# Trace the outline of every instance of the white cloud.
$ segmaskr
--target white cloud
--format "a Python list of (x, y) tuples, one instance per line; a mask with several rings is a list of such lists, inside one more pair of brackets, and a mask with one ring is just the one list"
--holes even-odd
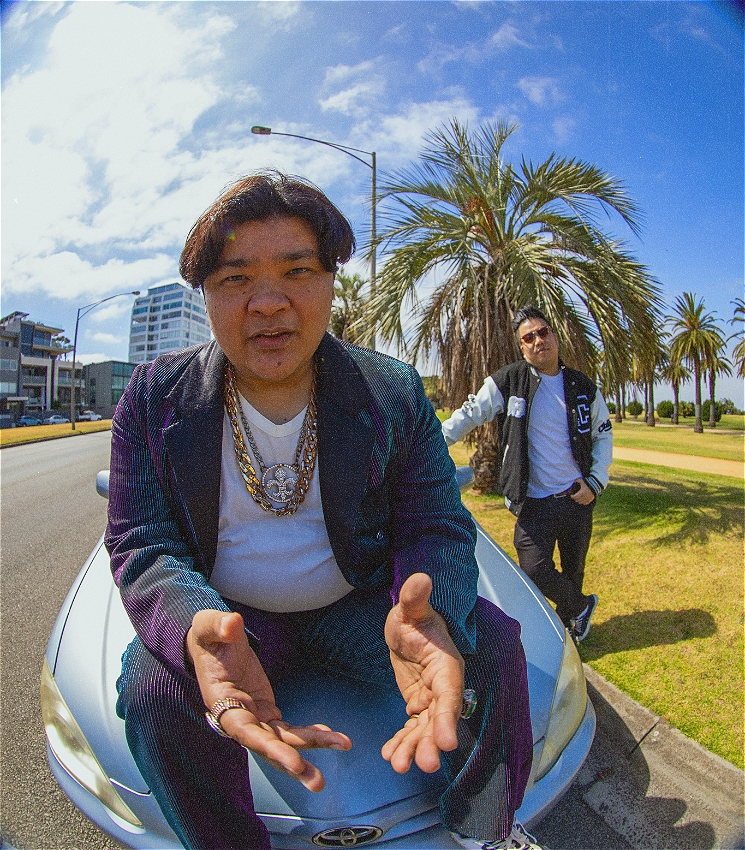
[[(329, 94), (318, 101), (322, 111), (335, 111), (345, 115), (361, 117), (369, 113), (371, 107), (377, 104), (385, 93), (386, 83), (384, 74), (376, 68), (376, 62), (369, 60), (355, 66), (339, 65), (327, 68), (325, 74), (323, 90)], [(341, 90), (335, 90), (341, 86)]]
[(532, 103), (538, 106), (543, 106), (549, 103), (555, 103), (563, 100), (559, 87), (555, 78), (550, 77), (532, 76), (522, 77), (518, 82), (517, 86)]
[(3, 287), (7, 293), (30, 293), (36, 291), (61, 299), (79, 301), (85, 298), (101, 298), (113, 293), (142, 289), (170, 273), (175, 273), (175, 263), (173, 258), (163, 254), (128, 262), (115, 258), (101, 265), (95, 265), (69, 250), (38, 257), (28, 257), (22, 265), (17, 265), (12, 271), (12, 275), (4, 278)]
[(98, 332), (91, 334), (91, 339), (96, 342), (113, 345), (121, 343), (124, 339), (124, 337), (115, 335), (110, 333)]
[(555, 137), (558, 143), (563, 144), (572, 139), (574, 135), (574, 131), (576, 124), (575, 119), (569, 116), (560, 116), (553, 121), (552, 126)]
[(386, 170), (411, 161), (421, 150), (425, 135), (456, 117), (462, 122), (473, 124), (478, 123), (480, 116), (479, 108), (464, 96), (454, 95), (452, 98), (425, 102), (404, 104), (394, 113), (376, 118), (374, 125), (372, 122), (358, 127), (359, 137), (374, 145), (377, 152), (384, 152), (386, 163)]
[(384, 87), (381, 81), (374, 81), (358, 83), (321, 101), (320, 106), (323, 111), (332, 110), (348, 115), (364, 113), (368, 104), (376, 99), (382, 92)]
[(355, 66), (343, 65), (339, 65), (327, 68), (325, 73), (324, 84), (329, 86), (345, 82), (355, 77), (364, 76), (368, 75), (373, 68), (374, 63), (369, 60)]
[[(166, 198), (188, 193), (184, 182), (199, 181), (204, 163), (182, 146), (198, 117), (223, 97), (220, 87), (202, 68), (220, 55), (220, 40), (235, 24), (221, 15), (201, 15), (198, 26), (180, 27), (168, 4), (136, 5), (95, 2), (71, 4), (68, 14), (54, 25), (43, 66), (20, 72), (6, 82), (3, 94), (3, 274), (6, 285), (17, 291), (41, 290), (66, 299), (101, 290), (100, 262), (88, 258), (121, 245), (136, 245), (140, 256), (154, 254), (150, 260), (102, 266), (114, 289), (129, 276), (127, 289), (174, 263), (161, 255), (184, 237), (188, 225), (174, 221), (173, 210)], [(72, 274), (69, 279), (58, 276), (61, 269)]]
[(504, 52), (514, 46), (531, 47), (528, 43), (519, 38), (517, 27), (509, 23), (504, 23), (497, 31), (490, 36), (489, 43), (495, 47), (500, 51)]

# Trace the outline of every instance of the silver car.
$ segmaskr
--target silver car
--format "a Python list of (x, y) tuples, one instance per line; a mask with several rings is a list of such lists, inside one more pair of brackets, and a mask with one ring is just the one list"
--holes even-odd
[[(255, 806), (272, 834), (272, 846), (278, 850), (308, 850), (313, 847), (357, 847), (367, 844), (386, 850), (418, 850), (456, 847), (438, 819), (438, 801), (442, 780), (439, 774), (425, 774), (414, 768), (404, 775), (396, 774), (380, 756), (380, 747), (405, 721), (404, 703), (398, 695), (319, 672), (277, 689), (276, 697), (284, 715), (299, 724), (314, 722), (320, 717), (333, 728), (347, 732), (355, 743), (351, 752), (313, 751), (307, 755), (325, 773), (326, 790), (316, 795), (261, 760), (251, 758), (250, 767)], [(121, 657), (134, 632), (111, 576), (108, 556), (101, 539), (71, 587), (51, 634), (42, 671), (41, 698), (50, 767), (62, 790), (90, 820), (125, 846), (143, 850), (176, 849), (182, 846), (168, 825), (131, 756), (124, 734), (124, 725), (115, 712)], [(565, 793), (589, 752), (595, 729), (595, 714), (587, 695), (583, 668), (573, 641), (540, 592), (496, 543), (479, 526), (476, 554), (480, 570), (479, 593), (520, 621), (527, 660), (534, 753), (532, 774), (517, 818), (528, 827), (538, 822)], [(100, 494), (108, 494), (108, 472), (96, 477)], [(465, 486), (470, 470), (458, 469)]]

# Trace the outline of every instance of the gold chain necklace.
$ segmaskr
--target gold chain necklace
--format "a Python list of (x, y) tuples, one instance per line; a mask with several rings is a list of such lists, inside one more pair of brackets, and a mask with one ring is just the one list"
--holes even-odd
[[(252, 498), (263, 510), (282, 516), (294, 514), (304, 499), (309, 489), (317, 454), (317, 424), (315, 398), (315, 376), (314, 372), (310, 398), (300, 435), (293, 465), (281, 463), (266, 467), (256, 445), (248, 423), (239, 400), (232, 364), (228, 363), (225, 373), (225, 405), (231, 425), (237, 462), (248, 491)], [(261, 482), (258, 478), (245, 444), (238, 419), (239, 415), (261, 473)]]

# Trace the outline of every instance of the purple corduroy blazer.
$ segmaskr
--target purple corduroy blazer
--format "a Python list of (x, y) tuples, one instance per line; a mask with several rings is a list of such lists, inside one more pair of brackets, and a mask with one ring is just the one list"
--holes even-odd
[[(476, 599), (475, 525), (464, 508), (439, 423), (415, 369), (394, 359), (325, 336), (317, 352), (318, 467), (324, 516), (330, 543), (339, 567), (349, 583), (358, 588), (389, 588), (394, 602), (405, 579), (417, 570), (428, 573), (433, 579), (432, 605), (445, 617), (458, 650), (467, 655), (475, 645), (473, 610)], [(136, 631), (151, 653), (178, 671), (188, 673), (183, 641), (196, 611), (203, 609), (231, 610), (228, 604), (209, 584), (217, 547), (224, 403), (223, 399), (225, 356), (215, 342), (161, 357), (136, 369), (114, 414), (106, 543), (114, 577)]]

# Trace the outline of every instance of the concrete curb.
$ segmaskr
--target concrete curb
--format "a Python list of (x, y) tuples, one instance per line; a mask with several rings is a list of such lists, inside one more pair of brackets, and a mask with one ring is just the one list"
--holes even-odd
[(587, 759), (566, 796), (533, 831), (540, 843), (551, 850), (744, 850), (745, 773), (688, 738), (629, 697), (585, 664), (588, 693), (597, 715), (596, 736)]
[(589, 759), (578, 780), (583, 785), (583, 800), (634, 848), (716, 848), (739, 850), (745, 846), (745, 773), (684, 735), (608, 682), (588, 665), (584, 665), (590, 695), (596, 708), (599, 735), (607, 740), (613, 751), (612, 763), (603, 764), (599, 772)]

